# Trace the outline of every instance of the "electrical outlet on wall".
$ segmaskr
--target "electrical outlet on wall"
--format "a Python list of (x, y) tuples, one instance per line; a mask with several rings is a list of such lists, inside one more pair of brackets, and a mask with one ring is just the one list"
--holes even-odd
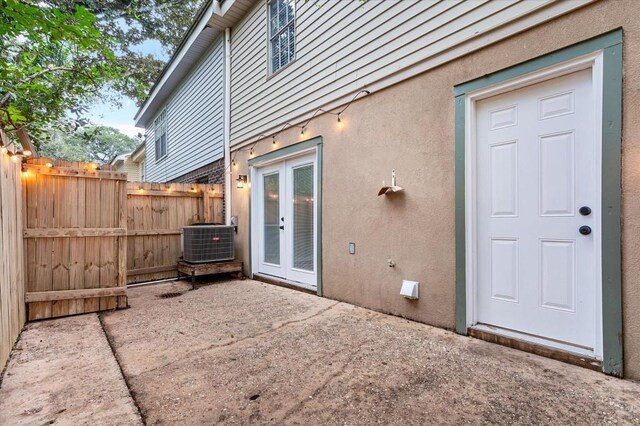
[(351, 242), (350, 242), (348, 246), (349, 252), (349, 254), (355, 254), (356, 248), (356, 247), (355, 243)]

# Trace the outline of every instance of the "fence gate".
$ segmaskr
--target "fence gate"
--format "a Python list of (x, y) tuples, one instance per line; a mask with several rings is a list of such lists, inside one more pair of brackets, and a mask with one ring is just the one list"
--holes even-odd
[(91, 164), (39, 158), (28, 161), (23, 171), (26, 291), (25, 300), (27, 304), (29, 320), (49, 318), (126, 307), (127, 223), (126, 211), (127, 195), (126, 174), (110, 170), (99, 170)]

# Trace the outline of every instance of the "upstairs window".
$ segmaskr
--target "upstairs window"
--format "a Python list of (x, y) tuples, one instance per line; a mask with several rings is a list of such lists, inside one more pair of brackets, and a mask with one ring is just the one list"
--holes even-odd
[(294, 59), (295, 55), (295, 0), (272, 0), (268, 1), (269, 53), (270, 73), (274, 73), (286, 65)]
[(160, 114), (154, 121), (155, 154), (156, 161), (159, 161), (167, 155), (167, 137), (166, 108)]

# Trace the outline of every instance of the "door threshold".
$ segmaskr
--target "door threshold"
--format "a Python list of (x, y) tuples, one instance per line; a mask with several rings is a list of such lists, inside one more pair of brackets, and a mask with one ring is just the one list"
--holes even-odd
[(310, 294), (317, 295), (317, 287), (297, 282), (287, 280), (277, 277), (260, 273), (254, 273), (252, 279), (270, 284), (276, 285), (282, 287), (304, 292)]
[[(530, 339), (524, 339), (523, 334), (491, 326), (483, 325), (475, 325), (467, 329), (468, 335), (475, 338), (548, 358), (574, 365), (593, 370), (602, 372), (602, 362), (596, 358), (593, 354), (578, 353), (574, 351), (551, 346), (543, 343), (543, 339), (539, 338), (535, 342)], [(564, 345), (568, 348), (570, 345)]]

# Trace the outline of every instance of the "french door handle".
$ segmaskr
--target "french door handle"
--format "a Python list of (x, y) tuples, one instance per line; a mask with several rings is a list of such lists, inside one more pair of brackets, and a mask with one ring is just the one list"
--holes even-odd
[(279, 227), (280, 230), (284, 230), (284, 225), (280, 226)]

